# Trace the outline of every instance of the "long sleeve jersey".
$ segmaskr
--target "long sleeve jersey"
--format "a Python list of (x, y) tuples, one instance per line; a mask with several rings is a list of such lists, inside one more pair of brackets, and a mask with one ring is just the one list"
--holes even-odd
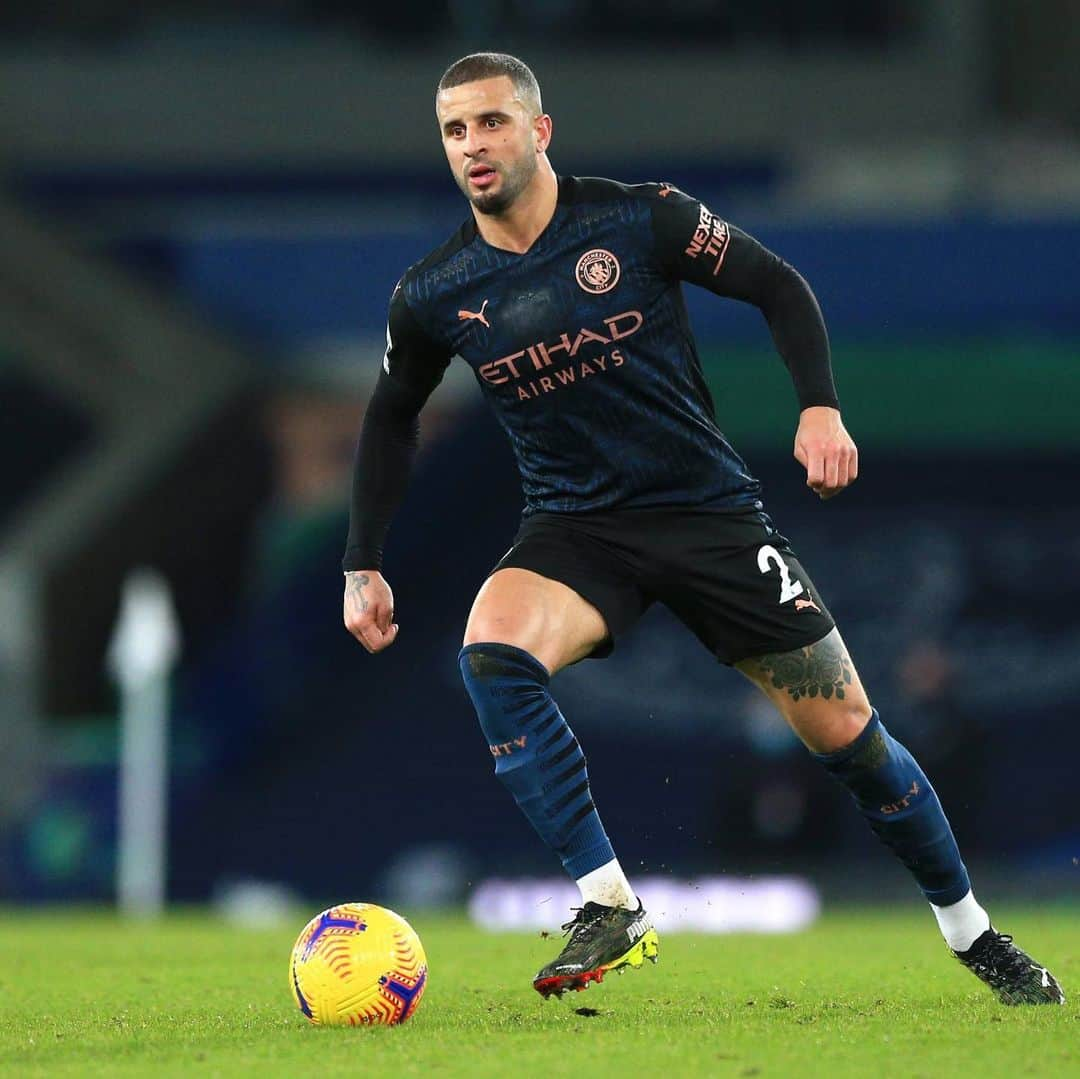
[(467, 363), (510, 440), (521, 475), (526, 515), (537, 512), (578, 513), (624, 507), (703, 506), (723, 510), (756, 503), (761, 487), (718, 427), (682, 296), (682, 281), (759, 306), (792, 377), (800, 407), (837, 404), (824, 322), (810, 287), (792, 267), (671, 184), (624, 185), (607, 179), (562, 177), (554, 216), (527, 252), (519, 254), (488, 245), (470, 217), (450, 240), (406, 271), (391, 298), (382, 370), (365, 418), (357, 453), (345, 570), (379, 567), (388, 524), (407, 484), (420, 410), (454, 356)]

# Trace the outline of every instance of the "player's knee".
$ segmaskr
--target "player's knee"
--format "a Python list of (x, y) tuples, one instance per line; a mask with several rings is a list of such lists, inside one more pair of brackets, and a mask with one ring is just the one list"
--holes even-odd
[(872, 709), (863, 695), (861, 700), (839, 702), (840, 706), (835, 709), (831, 728), (832, 740), (838, 744), (831, 748), (839, 749), (854, 743), (864, 731), (872, 716)]
[(465, 630), (462, 643), (463, 647), (482, 643), (516, 644), (516, 638), (521, 637), (517, 627), (513, 624), (513, 620), (498, 616), (483, 616), (471, 618)]
[(820, 701), (818, 721), (803, 722), (802, 726), (807, 743), (814, 753), (830, 753), (837, 752), (853, 744), (861, 736), (872, 716), (873, 712), (864, 694), (854, 694), (852, 699)]
[(811, 751), (818, 754), (838, 752), (855, 742), (865, 729), (872, 716), (872, 710), (863, 693), (852, 695), (852, 699), (802, 698), (799, 702), (789, 701), (780, 702), (780, 708), (785, 718)]
[(466, 628), (463, 640), (463, 647), (481, 644), (490, 644), (511, 647), (536, 655), (540, 653), (549, 634), (545, 619), (532, 612), (525, 617), (511, 612), (481, 612), (472, 616)]

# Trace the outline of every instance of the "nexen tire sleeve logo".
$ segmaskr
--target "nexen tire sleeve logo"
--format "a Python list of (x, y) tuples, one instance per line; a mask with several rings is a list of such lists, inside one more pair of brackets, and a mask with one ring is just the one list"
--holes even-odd
[(726, 222), (714, 215), (703, 203), (699, 210), (699, 219), (684, 254), (693, 259), (704, 256), (715, 260), (712, 275), (718, 274), (722, 266), (730, 240), (730, 230)]

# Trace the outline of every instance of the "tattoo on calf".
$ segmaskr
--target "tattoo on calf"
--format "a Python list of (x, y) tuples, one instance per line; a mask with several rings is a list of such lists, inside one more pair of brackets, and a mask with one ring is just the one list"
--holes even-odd
[(369, 575), (353, 573), (348, 576), (348, 595), (351, 601), (354, 605), (358, 605), (361, 613), (366, 612), (369, 606), (369, 602), (364, 596), (362, 591), (363, 587), (370, 583)]
[(853, 682), (852, 664), (841, 644), (829, 636), (813, 645), (790, 652), (766, 655), (755, 659), (753, 665), (759, 675), (776, 689), (785, 689), (796, 702), (804, 697), (814, 698), (819, 695), (825, 699), (837, 698), (842, 700), (845, 696), (845, 687)]

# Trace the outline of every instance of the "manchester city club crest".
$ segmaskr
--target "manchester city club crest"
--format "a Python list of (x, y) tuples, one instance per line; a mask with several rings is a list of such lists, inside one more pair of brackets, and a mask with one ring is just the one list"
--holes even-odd
[(585, 291), (595, 294), (602, 294), (610, 290), (617, 284), (620, 274), (620, 266), (616, 257), (610, 252), (604, 249), (592, 249), (581, 256), (577, 263), (575, 273), (578, 283)]

